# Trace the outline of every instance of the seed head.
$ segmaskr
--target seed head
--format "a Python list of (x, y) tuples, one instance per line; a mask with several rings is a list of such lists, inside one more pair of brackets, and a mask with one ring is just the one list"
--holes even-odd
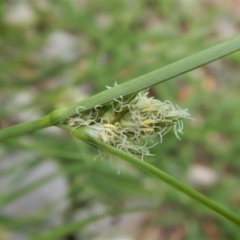
[[(151, 155), (149, 149), (157, 144), (156, 137), (159, 137), (161, 143), (162, 142), (163, 136), (173, 128), (176, 137), (180, 139), (178, 134), (182, 133), (183, 127), (182, 119), (191, 117), (187, 109), (182, 110), (177, 106), (175, 106), (169, 101), (162, 102), (152, 97), (148, 98), (148, 91), (142, 91), (129, 100), (122, 97), (120, 97), (111, 102), (109, 106), (105, 108), (99, 105), (90, 111), (79, 114), (78, 110), (81, 106), (76, 109), (78, 116), (68, 119), (68, 125), (84, 129), (84, 132), (89, 134), (89, 136), (96, 138), (116, 148), (124, 151), (130, 154), (137, 155), (143, 159), (143, 157)], [(154, 143), (149, 147), (149, 140)], [(107, 111), (103, 113), (102, 109), (107, 109)]]

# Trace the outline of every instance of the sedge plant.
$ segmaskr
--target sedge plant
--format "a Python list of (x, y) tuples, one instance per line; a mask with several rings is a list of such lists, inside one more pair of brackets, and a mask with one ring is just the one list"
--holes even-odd
[(236, 37), (169, 65), (120, 85), (116, 84), (104, 91), (66, 108), (55, 110), (46, 116), (30, 122), (26, 122), (4, 129), (0, 130), (0, 139), (1, 141), (33, 131), (53, 126), (57, 126), (70, 132), (79, 139), (99, 149), (100, 155), (105, 154), (112, 158), (120, 159), (131, 164), (157, 178), (181, 192), (235, 224), (240, 226), (240, 217), (235, 214), (230, 212), (221, 206), (157, 168), (144, 161), (144, 156), (151, 156), (150, 148), (162, 140), (164, 135), (172, 129), (178, 139), (183, 127), (183, 120), (191, 117), (187, 109), (183, 110), (177, 106), (168, 101), (161, 101), (148, 96), (148, 88), (168, 80), (209, 63), (240, 50), (240, 36)]

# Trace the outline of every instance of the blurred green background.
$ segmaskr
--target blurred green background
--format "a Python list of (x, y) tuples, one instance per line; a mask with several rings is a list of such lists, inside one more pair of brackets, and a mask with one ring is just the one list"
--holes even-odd
[[(49, 1), (45, 0), (19, 1), (9, 0), (1, 2), (0, 17), (0, 127), (4, 128), (25, 121), (36, 119), (47, 114), (55, 108), (66, 107), (82, 99), (104, 90), (115, 82), (120, 84), (159, 68), (237, 35), (240, 29), (240, 1), (209, 0), (181, 0), (177, 1), (129, 0), (67, 0)], [(50, 238), (55, 239), (75, 240), (79, 239), (94, 240), (121, 239), (125, 240), (168, 239), (174, 240), (191, 239), (200, 240), (239, 239), (239, 228), (219, 217), (165, 184), (128, 165), (118, 174), (118, 162), (109, 163), (109, 160), (94, 159), (98, 151), (75, 139), (68, 133), (53, 127), (24, 135), (1, 143), (0, 148), (0, 240), (17, 240), (33, 238), (51, 232), (57, 234), (63, 229), (71, 227), (62, 237)], [(169, 100), (183, 108), (188, 108), (194, 119), (185, 121), (184, 133), (180, 142), (172, 132), (165, 136), (163, 143), (151, 149), (156, 156), (145, 160), (187, 184), (233, 212), (240, 213), (240, 186), (239, 182), (240, 166), (240, 102), (239, 98), (240, 90), (240, 54), (236, 53), (223, 59), (154, 87), (150, 91), (151, 95), (163, 101)], [(80, 223), (88, 218), (84, 225)]]

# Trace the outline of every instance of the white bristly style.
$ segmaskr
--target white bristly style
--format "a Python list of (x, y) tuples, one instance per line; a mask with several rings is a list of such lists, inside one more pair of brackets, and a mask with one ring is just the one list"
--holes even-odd
[[(174, 106), (169, 100), (162, 102), (152, 97), (148, 97), (148, 91), (146, 90), (138, 93), (135, 97), (130, 100), (127, 100), (120, 96), (119, 98), (111, 102), (111, 108), (105, 108), (108, 109), (106, 113), (102, 112), (103, 107), (99, 105), (90, 111), (79, 114), (78, 110), (83, 108), (80, 105), (76, 110), (76, 117), (68, 119), (68, 124), (74, 128), (84, 128), (84, 132), (89, 134), (89, 136), (96, 138), (109, 145), (133, 155), (139, 156), (143, 161), (143, 157), (152, 155), (149, 150), (151, 148), (157, 144), (162, 142), (164, 135), (172, 129), (179, 140), (179, 133), (183, 133), (183, 124), (182, 120), (191, 117), (187, 109), (182, 110), (178, 105)], [(113, 86), (117, 86), (116, 82)]]

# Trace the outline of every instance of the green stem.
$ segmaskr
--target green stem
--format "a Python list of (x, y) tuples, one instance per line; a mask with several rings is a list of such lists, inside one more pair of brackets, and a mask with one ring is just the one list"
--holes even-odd
[(79, 106), (83, 106), (82, 110), (79, 109), (79, 112), (88, 110), (93, 108), (97, 105), (103, 105), (109, 102), (113, 101), (114, 98), (118, 98), (121, 96), (123, 97), (146, 89), (155, 85), (163, 82), (200, 67), (216, 60), (240, 50), (240, 36), (236, 37), (221, 43), (178, 61), (161, 68), (149, 73), (136, 78), (117, 86), (107, 90), (101, 92), (95, 95), (81, 101), (68, 108), (63, 114), (62, 116), (59, 115), (58, 121), (76, 114), (76, 108)]
[(26, 133), (44, 128), (48, 127), (52, 125), (50, 121), (49, 116), (47, 116), (33, 121), (21, 123), (7, 128), (0, 131), (0, 141), (5, 140), (9, 138), (15, 137)]
[(170, 176), (164, 172), (149, 164), (135, 157), (104, 143), (103, 142), (91, 137), (88, 133), (84, 131), (84, 128), (78, 128), (73, 131), (73, 133), (76, 137), (86, 142), (91, 145), (109, 153), (143, 170), (160, 179), (169, 185), (183, 193), (193, 199), (210, 209), (237, 225), (240, 226), (240, 217), (230, 212), (224, 208), (218, 205), (213, 201), (211, 200), (182, 183), (176, 179)]
[(8, 138), (17, 136), (24, 133), (55, 125), (59, 123), (63, 120), (76, 114), (76, 108), (82, 105), (82, 109), (77, 112), (82, 112), (93, 108), (97, 105), (104, 105), (110, 102), (115, 98), (123, 97), (140, 91), (148, 88), (159, 83), (161, 83), (175, 77), (209, 63), (239, 50), (240, 50), (240, 35), (234, 38), (219, 44), (200, 52), (164, 67), (139, 77), (125, 83), (112, 88), (95, 95), (75, 104), (69, 108), (65, 109), (56, 110), (52, 112), (47, 116), (41, 119), (32, 122), (20, 124), (0, 131), (0, 141)]
[(1, 141), (14, 137), (30, 132), (56, 125), (59, 120), (61, 117), (66, 111), (66, 109), (60, 109), (52, 111), (49, 115), (48, 115), (39, 119), (27, 122), (24, 122), (7, 128), (0, 130), (0, 141)]

